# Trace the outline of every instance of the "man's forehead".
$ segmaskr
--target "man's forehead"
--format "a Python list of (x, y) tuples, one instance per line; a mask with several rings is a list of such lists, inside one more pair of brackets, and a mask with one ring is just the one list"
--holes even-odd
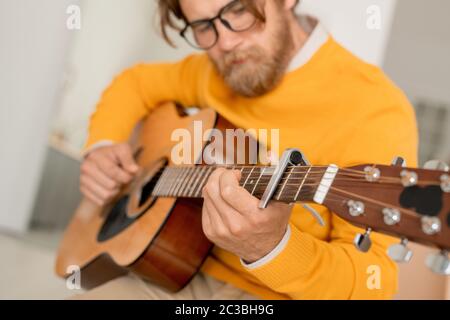
[(220, 9), (232, 1), (233, 0), (180, 0), (180, 4), (182, 8), (184, 14), (186, 18), (190, 21), (198, 20), (203, 19), (210, 18), (216, 15)]

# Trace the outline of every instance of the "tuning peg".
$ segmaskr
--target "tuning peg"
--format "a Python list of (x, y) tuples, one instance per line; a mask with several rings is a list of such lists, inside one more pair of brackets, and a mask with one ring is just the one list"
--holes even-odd
[(357, 249), (362, 252), (368, 252), (371, 247), (371, 245), (372, 243), (370, 238), (371, 228), (367, 228), (365, 233), (363, 234), (357, 234), (354, 240), (354, 244)]
[(439, 233), (441, 230), (441, 222), (439, 218), (437, 217), (427, 216), (423, 216), (421, 219), (421, 224), (422, 230), (425, 234), (429, 235), (433, 235)]
[(349, 214), (354, 217), (357, 217), (363, 215), (365, 210), (365, 206), (363, 202), (359, 201), (352, 200), (348, 200), (347, 203), (348, 208), (349, 206)]
[(400, 174), (401, 178), (402, 185), (405, 187), (409, 187), (417, 185), (418, 181), (418, 176), (416, 172), (408, 170), (402, 170)]
[(450, 275), (450, 263), (447, 251), (442, 251), (438, 253), (430, 254), (426, 259), (426, 265), (435, 273), (442, 275)]
[(406, 162), (404, 158), (400, 157), (396, 157), (392, 160), (391, 165), (393, 166), (406, 167)]
[(375, 182), (379, 180), (381, 176), (381, 170), (373, 166), (367, 166), (364, 168), (365, 176), (366, 180), (370, 182)]
[(424, 169), (437, 170), (449, 172), (450, 170), (450, 169), (449, 165), (444, 162), (440, 160), (430, 160), (425, 163), (423, 167)]
[(382, 212), (383, 214), (383, 219), (386, 224), (392, 226), (399, 223), (401, 219), (401, 214), (399, 210), (394, 208), (383, 208)]
[(450, 193), (450, 175), (446, 174), (444, 174), (440, 177), (441, 183), (440, 185), (443, 192)]
[(404, 237), (399, 244), (395, 244), (389, 247), (388, 250), (388, 254), (391, 259), (396, 262), (401, 263), (409, 262), (411, 260), (413, 253), (407, 246), (408, 240)]

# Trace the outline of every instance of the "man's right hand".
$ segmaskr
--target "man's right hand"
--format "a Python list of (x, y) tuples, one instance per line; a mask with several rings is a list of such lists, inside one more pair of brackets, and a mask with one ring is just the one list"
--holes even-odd
[(130, 145), (126, 143), (100, 147), (88, 153), (81, 166), (80, 185), (80, 190), (85, 197), (99, 206), (103, 206), (107, 204), (118, 195), (122, 187), (130, 182), (139, 170), (138, 166), (134, 159)]

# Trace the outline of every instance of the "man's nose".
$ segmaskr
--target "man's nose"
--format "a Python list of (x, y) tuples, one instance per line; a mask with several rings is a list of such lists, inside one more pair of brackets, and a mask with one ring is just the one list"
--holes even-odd
[(240, 34), (231, 30), (224, 25), (221, 21), (217, 21), (216, 23), (216, 27), (219, 35), (217, 45), (222, 51), (231, 51), (234, 49), (241, 43), (242, 39)]

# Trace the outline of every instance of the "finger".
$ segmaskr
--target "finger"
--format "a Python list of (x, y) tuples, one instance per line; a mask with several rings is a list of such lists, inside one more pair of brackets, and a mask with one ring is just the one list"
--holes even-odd
[(228, 205), (241, 214), (246, 215), (254, 213), (258, 209), (258, 205), (259, 201), (256, 197), (252, 196), (247, 190), (239, 185), (239, 181), (240, 175), (238, 171), (227, 171), (222, 174), (219, 179), (219, 184), (222, 198)]
[(106, 189), (100, 185), (94, 180), (91, 177), (84, 175), (80, 178), (81, 185), (88, 189), (89, 190), (94, 194), (95, 194), (97, 198), (101, 199), (103, 201), (107, 201), (114, 197), (119, 191), (119, 189), (114, 189), (110, 190)]
[(97, 158), (96, 165), (100, 168), (102, 172), (115, 181), (121, 184), (127, 184), (132, 180), (133, 176), (129, 173), (121, 168), (115, 161), (107, 157), (102, 155), (98, 155)]
[(216, 236), (221, 237), (225, 236), (228, 232), (228, 228), (225, 224), (223, 220), (222, 221), (221, 216), (213, 204), (212, 200), (207, 193), (205, 193), (204, 198), (204, 202), (203, 204), (205, 216), (207, 216), (208, 221), (209, 221), (212, 233)]
[(206, 195), (210, 198), (212, 203), (215, 207), (217, 212), (221, 215), (222, 220), (226, 223), (227, 226), (231, 226), (235, 221), (240, 218), (241, 214), (234, 209), (234, 208), (227, 204), (227, 202), (222, 199), (222, 192), (220, 184), (220, 177), (227, 172), (231, 172), (224, 169), (218, 169), (211, 176), (206, 186)]
[(139, 169), (139, 168), (133, 157), (132, 151), (130, 146), (127, 144), (123, 144), (118, 146), (114, 149), (116, 158), (122, 167), (124, 169), (131, 173), (136, 173)]
[(205, 235), (209, 235), (212, 230), (212, 227), (209, 215), (206, 211), (207, 210), (205, 205), (203, 205), (202, 210), (202, 228)]
[(119, 187), (117, 182), (108, 176), (99, 168), (95, 162), (89, 161), (85, 163), (84, 163), (82, 167), (82, 174), (85, 174), (93, 178), (98, 183), (102, 186), (107, 189), (114, 189)]
[(80, 190), (84, 197), (95, 204), (99, 206), (103, 206), (104, 205), (103, 201), (99, 198), (90, 190), (86, 187), (84, 186), (80, 186)]

